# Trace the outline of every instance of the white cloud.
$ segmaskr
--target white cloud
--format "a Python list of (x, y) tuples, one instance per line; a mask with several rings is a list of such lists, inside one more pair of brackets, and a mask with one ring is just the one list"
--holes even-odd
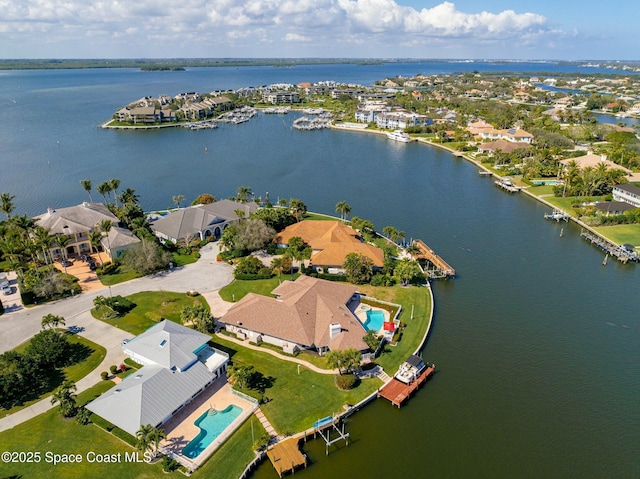
[[(184, 45), (187, 39), (190, 47), (181, 55), (187, 56), (214, 43), (222, 49), (225, 38), (229, 43), (229, 55), (239, 40), (258, 36), (259, 42), (280, 42), (321, 45), (329, 52), (342, 55), (336, 48), (338, 41), (341, 47), (366, 43), (415, 45), (440, 39), (478, 38), (486, 41), (537, 37), (550, 30), (546, 17), (533, 13), (518, 13), (512, 10), (496, 12), (467, 13), (457, 10), (455, 4), (446, 1), (431, 8), (418, 9), (400, 4), (395, 0), (182, 0), (178, 2), (171, 0), (99, 0), (92, 2), (80, 0), (0, 0), (0, 30), (9, 35), (0, 41), (0, 49), (6, 51), (7, 43), (20, 41), (37, 45), (34, 32), (44, 35), (51, 44), (58, 42), (68, 48), (74, 33), (78, 39), (115, 38), (123, 42), (130, 40), (130, 56), (140, 56), (150, 48), (144, 42), (153, 40), (160, 48), (170, 44)], [(97, 54), (109, 45), (96, 45)], [(63, 37), (59, 32), (62, 26), (67, 27)], [(175, 50), (171, 55), (180, 56)], [(250, 50), (250, 41), (245, 44)], [(67, 56), (61, 51), (58, 56)]]
[(284, 38), (285, 41), (290, 42), (308, 42), (312, 41), (312, 38), (308, 36), (301, 35), (296, 33), (287, 33)]

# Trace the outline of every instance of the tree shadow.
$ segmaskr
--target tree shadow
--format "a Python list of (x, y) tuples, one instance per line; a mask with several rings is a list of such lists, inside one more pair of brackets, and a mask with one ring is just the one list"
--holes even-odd
[(257, 391), (261, 394), (265, 393), (266, 389), (272, 388), (276, 378), (272, 377), (273, 376), (266, 377), (261, 373), (257, 371), (254, 371), (249, 379), (248, 384), (249, 388)]
[(70, 345), (69, 352), (65, 365), (66, 366), (77, 364), (89, 358), (94, 350), (86, 345), (79, 343), (74, 343)]

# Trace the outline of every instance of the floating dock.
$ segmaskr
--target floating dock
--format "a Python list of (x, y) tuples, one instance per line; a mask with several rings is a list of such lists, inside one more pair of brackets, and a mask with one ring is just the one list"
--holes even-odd
[(271, 461), (276, 471), (280, 477), (289, 472), (294, 473), (296, 468), (307, 465), (307, 458), (298, 448), (300, 439), (290, 438), (275, 445), (267, 451), (267, 455)]
[(406, 401), (411, 395), (415, 391), (432, 375), (435, 370), (435, 366), (428, 366), (414, 381), (409, 384), (404, 383), (394, 378), (384, 386), (378, 390), (378, 397), (382, 397), (390, 401), (394, 406), (401, 407), (402, 403)]
[(432, 278), (454, 277), (456, 273), (454, 269), (449, 265), (421, 240), (418, 239), (413, 242), (418, 248), (419, 252), (414, 255), (417, 259), (423, 259), (429, 262), (433, 267), (433, 269), (429, 269), (425, 272)]

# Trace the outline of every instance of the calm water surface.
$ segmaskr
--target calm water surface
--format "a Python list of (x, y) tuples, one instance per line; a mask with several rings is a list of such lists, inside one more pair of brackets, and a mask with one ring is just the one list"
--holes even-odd
[[(368, 83), (388, 75), (481, 68), (436, 63), (292, 68), (208, 69), (184, 72), (142, 73), (131, 70), (0, 72), (0, 190), (16, 194), (16, 213), (40, 214), (49, 206), (69, 206), (87, 198), (78, 181), (89, 177), (95, 184), (115, 176), (140, 193), (145, 210), (168, 207), (174, 194), (183, 194), (190, 201), (204, 191), (226, 198), (240, 185), (248, 185), (258, 194), (302, 198), (312, 210), (333, 214), (337, 201), (348, 201), (354, 214), (372, 220), (378, 229), (391, 224), (411, 237), (423, 239), (458, 270), (458, 279), (434, 284), (437, 316), (423, 356), (437, 365), (437, 373), (401, 411), (380, 400), (367, 407), (349, 420), (350, 446), (334, 448), (327, 459), (321, 441), (309, 442), (305, 448), (313, 464), (294, 477), (445, 477), (458, 478), (567, 477), (640, 478), (640, 325), (637, 308), (640, 274), (638, 266), (610, 262), (603, 269), (601, 253), (580, 239), (578, 227), (544, 222), (545, 207), (522, 195), (509, 195), (495, 188), (490, 180), (479, 177), (474, 166), (443, 151), (419, 145), (393, 143), (374, 135), (337, 131), (300, 132), (290, 129), (294, 116), (260, 116), (248, 123), (200, 131), (176, 129), (148, 132), (106, 131), (97, 126), (122, 105), (142, 96), (266, 84), (276, 81), (332, 80)], [(278, 477), (267, 462), (254, 475), (259, 478)], [(548, 70), (552, 66), (526, 65), (526, 71)]]

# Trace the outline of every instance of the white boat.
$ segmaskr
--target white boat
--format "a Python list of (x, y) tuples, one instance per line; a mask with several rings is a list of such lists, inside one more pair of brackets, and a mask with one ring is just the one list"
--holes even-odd
[(388, 133), (387, 134), (388, 139), (401, 142), (410, 142), (411, 140), (410, 136), (408, 134), (401, 130), (395, 130), (395, 131)]

